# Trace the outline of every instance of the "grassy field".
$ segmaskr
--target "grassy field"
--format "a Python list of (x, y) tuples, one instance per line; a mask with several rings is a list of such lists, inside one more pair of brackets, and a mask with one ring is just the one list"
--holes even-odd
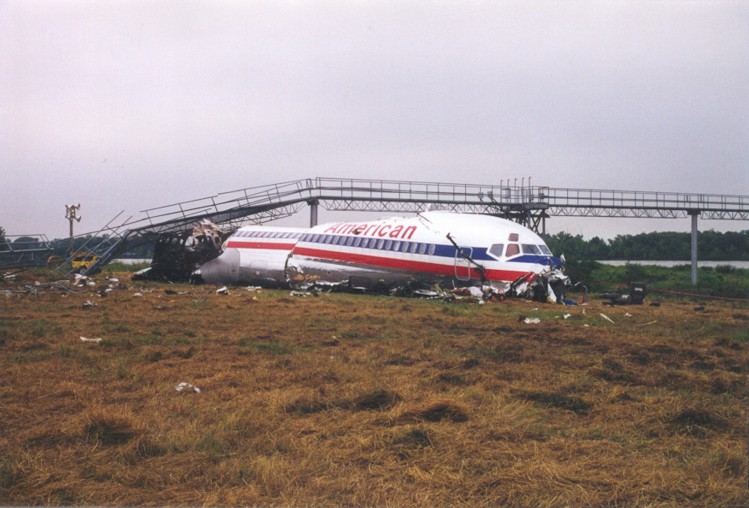
[[(130, 282), (128, 274), (118, 274), (122, 282), (102, 299), (95, 292), (107, 283), (71, 294), (42, 284), (36, 293), (0, 294), (0, 503), (30, 505), (307, 506), (747, 506), (747, 390), (749, 311), (745, 302), (708, 302), (701, 311), (689, 300), (663, 300), (660, 306), (606, 307), (596, 300), (583, 307), (563, 307), (516, 300), (479, 304), (339, 294), (292, 298), (287, 291), (231, 289), (229, 295), (216, 294), (216, 287)], [(33, 279), (1, 283), (0, 290), (16, 290)], [(538, 316), (540, 324), (524, 322)]]

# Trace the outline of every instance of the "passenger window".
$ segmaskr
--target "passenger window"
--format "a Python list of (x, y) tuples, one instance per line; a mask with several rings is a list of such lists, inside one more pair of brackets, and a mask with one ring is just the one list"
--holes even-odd
[(428, 249), (429, 255), (434, 255), (436, 250), (436, 248), (435, 244), (430, 244)]
[(363, 248), (367, 248), (369, 245), (369, 238), (363, 238), (362, 245)]
[(507, 256), (505, 257), (510, 257), (518, 255), (520, 252), (519, 245), (517, 244), (508, 244), (505, 255)]
[(494, 244), (490, 247), (489, 252), (490, 254), (498, 258), (502, 256), (504, 245), (502, 244)]
[(387, 240), (385, 243), (385, 250), (387, 250), (387, 251), (391, 250), (392, 242), (391, 240)]
[(384, 240), (380, 239), (377, 242), (377, 249), (382, 249), (384, 244)]
[(393, 251), (397, 251), (396, 252), (400, 250), (400, 243), (399, 241), (395, 241), (393, 245)]
[(402, 246), (401, 251), (405, 253), (408, 252), (409, 248), (409, 246), (408, 242), (403, 242)]
[(424, 254), (425, 254), (427, 246), (423, 243), (420, 243), (419, 246), (419, 254), (423, 255)]

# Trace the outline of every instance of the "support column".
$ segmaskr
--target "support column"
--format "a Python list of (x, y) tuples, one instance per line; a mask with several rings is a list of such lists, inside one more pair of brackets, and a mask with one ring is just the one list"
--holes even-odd
[(317, 200), (312, 200), (307, 202), (310, 207), (310, 228), (315, 227), (318, 223), (318, 206), (319, 204)]
[(697, 276), (698, 260), (697, 247), (698, 225), (698, 217), (701, 211), (697, 210), (690, 210), (689, 213), (691, 217), (691, 282), (695, 287), (697, 284)]

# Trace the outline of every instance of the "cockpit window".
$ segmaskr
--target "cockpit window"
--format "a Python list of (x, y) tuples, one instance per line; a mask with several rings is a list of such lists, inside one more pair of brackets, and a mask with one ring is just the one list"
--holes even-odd
[(539, 247), (542, 253), (546, 255), (552, 255), (552, 254), (549, 248), (545, 245), (539, 245)]
[(537, 245), (527, 244), (522, 244), (522, 249), (524, 254), (532, 254), (539, 255), (542, 253)]
[(504, 245), (502, 244), (493, 244), (489, 249), (489, 253), (493, 256), (499, 258), (501, 257), (504, 249)]
[(508, 245), (505, 253), (506, 257), (511, 257), (519, 254), (520, 252), (520, 248), (518, 244), (511, 244), (513, 243), (509, 244)]

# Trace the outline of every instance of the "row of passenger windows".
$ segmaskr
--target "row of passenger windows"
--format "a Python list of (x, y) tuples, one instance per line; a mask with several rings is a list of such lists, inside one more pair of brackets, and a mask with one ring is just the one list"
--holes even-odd
[(307, 233), (276, 232), (272, 231), (239, 231), (235, 236), (242, 237), (292, 239), (298, 239), (305, 242), (330, 244), (331, 245), (341, 245), (390, 251), (417, 254), (426, 254), (433, 255), (436, 250), (436, 245), (416, 242), (408, 242), (396, 240), (370, 238), (357, 236), (326, 235)]
[(290, 238), (297, 239), (301, 238), (305, 234), (301, 233), (270, 231), (238, 231), (235, 236), (242, 237), (272, 238)]
[[(416, 254), (425, 254), (434, 255), (437, 245), (415, 242), (408, 242), (396, 240), (380, 239), (357, 236), (325, 235), (319, 234), (271, 231), (239, 231), (236, 236), (244, 237), (290, 239), (298, 239), (306, 242), (357, 247)], [(551, 255), (551, 251), (544, 245), (508, 243), (505, 249), (505, 244), (493, 244), (488, 251), (492, 256), (499, 258), (503, 256), (512, 257), (521, 253), (532, 255)]]

